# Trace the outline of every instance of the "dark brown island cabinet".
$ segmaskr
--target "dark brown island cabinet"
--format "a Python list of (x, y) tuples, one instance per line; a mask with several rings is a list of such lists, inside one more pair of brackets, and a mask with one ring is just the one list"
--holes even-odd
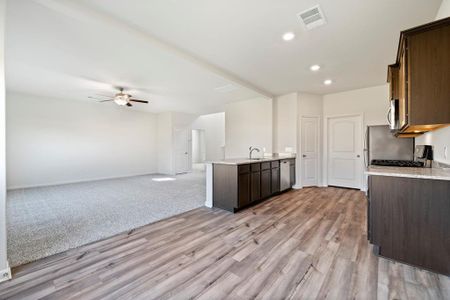
[(396, 177), (371, 175), (369, 179), (368, 202), (368, 221), (367, 225), (369, 242), (374, 245), (375, 252), (381, 256), (450, 276), (450, 180), (442, 180)]
[(254, 204), (278, 194), (282, 192), (281, 188), (281, 180), (280, 176), (281, 164), (289, 164), (289, 181), (287, 190), (291, 188), (295, 183), (295, 159), (284, 159), (268, 161), (256, 161), (251, 163), (241, 164), (229, 164), (213, 163), (213, 206), (233, 212), (235, 212), (249, 205)]

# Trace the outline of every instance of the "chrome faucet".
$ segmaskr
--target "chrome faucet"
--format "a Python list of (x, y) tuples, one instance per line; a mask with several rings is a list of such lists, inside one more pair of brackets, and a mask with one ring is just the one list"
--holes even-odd
[(257, 147), (254, 147), (250, 146), (249, 149), (249, 158), (252, 159), (252, 155), (253, 151), (261, 152), (260, 151)]

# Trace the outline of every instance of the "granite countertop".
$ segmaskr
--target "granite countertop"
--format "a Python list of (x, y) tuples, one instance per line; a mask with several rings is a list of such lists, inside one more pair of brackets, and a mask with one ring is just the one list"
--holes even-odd
[(255, 159), (243, 158), (239, 158), (227, 159), (216, 161), (210, 161), (206, 163), (209, 163), (214, 164), (235, 165), (249, 164), (252, 163), (266, 162), (284, 159), (289, 159), (296, 158), (296, 156), (294, 155), (272, 155), (274, 156), (269, 156), (262, 158)]
[(369, 166), (365, 172), (366, 175), (371, 175), (388, 176), (397, 177), (418, 178), (427, 179), (446, 180), (450, 180), (450, 168), (424, 168), (402, 167), (376, 166)]

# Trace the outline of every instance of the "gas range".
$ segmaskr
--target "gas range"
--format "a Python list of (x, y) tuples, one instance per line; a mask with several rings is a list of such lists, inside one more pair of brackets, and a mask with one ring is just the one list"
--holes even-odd
[(382, 166), (387, 166), (406, 167), (424, 167), (424, 162), (405, 160), (372, 160), (371, 163), (371, 165)]

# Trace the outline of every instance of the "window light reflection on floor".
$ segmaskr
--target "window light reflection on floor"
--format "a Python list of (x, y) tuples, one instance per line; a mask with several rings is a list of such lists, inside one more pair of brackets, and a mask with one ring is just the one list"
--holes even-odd
[(152, 178), (153, 181), (160, 182), (171, 181), (175, 181), (176, 179), (177, 178), (169, 177), (161, 177), (159, 178)]

